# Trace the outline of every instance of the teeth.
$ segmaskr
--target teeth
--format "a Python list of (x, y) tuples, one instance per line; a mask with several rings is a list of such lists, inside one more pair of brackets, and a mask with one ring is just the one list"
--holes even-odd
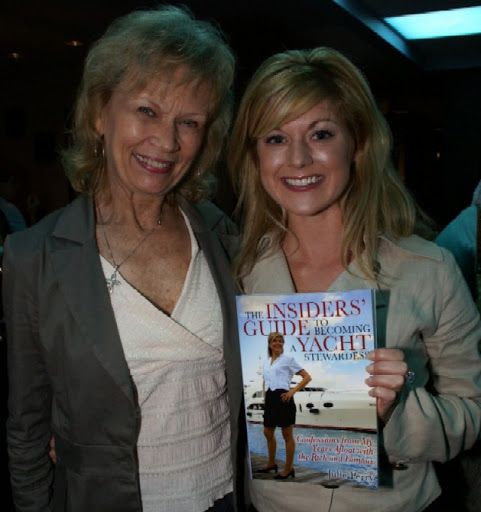
[(140, 161), (154, 167), (159, 168), (157, 169), (166, 168), (168, 167), (172, 164), (169, 163), (165, 163), (159, 162), (147, 157), (145, 157), (139, 154), (135, 154), (136, 158)]
[(292, 186), (305, 186), (316, 183), (320, 181), (321, 181), (322, 177), (318, 176), (310, 176), (312, 177), (300, 178), (285, 178), (286, 183)]

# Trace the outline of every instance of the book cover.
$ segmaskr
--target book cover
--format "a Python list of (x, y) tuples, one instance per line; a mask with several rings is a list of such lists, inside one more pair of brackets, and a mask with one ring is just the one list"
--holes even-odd
[[(369, 375), (365, 369), (370, 362), (365, 359), (367, 353), (375, 348), (375, 295), (371, 289), (339, 292), (280, 294), (257, 294), (236, 296), (251, 471), (252, 478), (308, 483), (334, 487), (345, 485), (370, 487), (375, 490), (378, 486), (378, 447), (376, 401), (368, 395), (369, 388), (364, 382)], [(295, 373), (290, 381), (291, 391), (308, 374), (311, 380), (292, 396), (295, 406), (295, 419), (292, 428), (279, 426), (274, 427), (275, 469), (272, 465), (272, 433), (272, 414), (276, 415), (282, 406), (273, 405), (271, 393), (266, 411), (266, 381), (272, 388), (282, 363), (284, 367)], [(271, 339), (278, 333), (282, 338), (284, 348), (273, 348), (283, 355), (268, 356), (268, 338), (272, 332)], [(294, 439), (293, 469), (288, 479), (279, 479), (280, 473), (287, 467), (286, 460), (292, 452), (292, 443), (283, 436)], [(265, 411), (268, 424), (267, 434), (264, 424)], [(273, 467), (271, 471), (261, 471), (267, 467)]]

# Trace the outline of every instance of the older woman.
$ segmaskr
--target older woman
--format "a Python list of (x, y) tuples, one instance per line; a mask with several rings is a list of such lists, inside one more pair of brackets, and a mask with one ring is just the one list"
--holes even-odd
[(308, 51), (290, 51), (270, 57), (256, 72), (246, 90), (233, 131), (229, 165), (239, 187), (240, 207), (244, 214), (243, 242), (236, 271), (246, 293), (278, 293), (345, 290), (368, 288), (377, 290), (378, 348), (368, 355), (367, 378), (371, 396), (377, 397), (377, 411), (386, 455), (392, 465), (382, 470), (381, 481), (385, 483), (379, 490), (342, 486), (338, 489), (288, 482), (278, 485), (274, 481), (252, 481), (251, 496), (258, 512), (307, 510), (373, 512), (417, 512), (425, 509), (441, 492), (431, 461), (445, 461), (473, 445), (481, 430), (481, 361), (477, 343), (481, 336), (481, 324), (474, 303), (450, 253), (412, 234), (417, 214), (412, 200), (390, 163), (390, 133), (363, 76), (349, 60), (330, 48), (319, 48)]
[[(237, 436), (242, 417), (239, 357), (234, 330), (233, 289), (227, 255), (235, 248), (236, 237), (232, 225), (220, 211), (205, 201), (206, 175), (218, 158), (229, 123), (234, 59), (221, 34), (210, 24), (196, 20), (185, 10), (167, 6), (153, 11), (139, 11), (116, 20), (88, 54), (76, 108), (72, 147), (64, 153), (64, 164), (73, 187), (82, 195), (26, 232), (8, 238), (5, 250), (5, 293), (10, 385), (8, 435), (11, 475), (16, 511), (99, 511), (222, 511), (242, 508), (243, 439)], [(48, 455), (49, 439), (55, 438), (57, 462), (54, 469)]]

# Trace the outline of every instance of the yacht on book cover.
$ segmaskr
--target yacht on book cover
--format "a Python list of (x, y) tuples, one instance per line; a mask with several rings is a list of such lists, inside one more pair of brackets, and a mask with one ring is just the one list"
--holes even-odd
[[(296, 394), (296, 426), (335, 429), (367, 431), (375, 431), (377, 427), (375, 410), (376, 404), (375, 399), (369, 396), (365, 390), (339, 391), (330, 390), (311, 383)], [(263, 423), (264, 405), (262, 386), (262, 380), (247, 384), (245, 388), (245, 402), (247, 421), (254, 423)]]

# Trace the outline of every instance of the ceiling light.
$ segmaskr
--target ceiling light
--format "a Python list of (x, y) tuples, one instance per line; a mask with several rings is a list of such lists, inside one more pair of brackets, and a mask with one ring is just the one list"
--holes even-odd
[(405, 39), (427, 39), (466, 35), (471, 35), (481, 33), (481, 6), (438, 11), (384, 18), (384, 21), (400, 33)]
[(84, 43), (78, 40), (74, 39), (73, 40), (67, 41), (66, 44), (67, 46), (78, 47), (83, 46), (84, 44)]

